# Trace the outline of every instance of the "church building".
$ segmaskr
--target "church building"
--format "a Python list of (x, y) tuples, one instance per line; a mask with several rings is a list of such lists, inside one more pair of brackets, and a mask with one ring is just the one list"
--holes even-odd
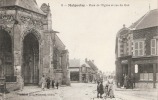
[(69, 52), (65, 49), (65, 45), (63, 43), (56, 34), (57, 32), (52, 30), (52, 24), (51, 11), (49, 5), (45, 4), (45, 3), (39, 8), (36, 2), (36, 0), (1, 0), (0, 3), (0, 79), (2, 80), (4, 79), (6, 84), (6, 88), (11, 91), (14, 90), (19, 89), (20, 80), (19, 78), (23, 79), (25, 85), (29, 84), (38, 85), (43, 74), (46, 78), (49, 77), (54, 80), (58, 81), (61, 84), (68, 85), (70, 84), (69, 77), (69, 73), (68, 69), (69, 61), (68, 56), (69, 58)]

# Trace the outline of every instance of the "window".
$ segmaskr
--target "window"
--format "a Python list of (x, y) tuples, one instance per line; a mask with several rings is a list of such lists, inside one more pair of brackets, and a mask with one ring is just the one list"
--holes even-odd
[(153, 81), (153, 73), (140, 73), (140, 80), (143, 81)]
[(156, 55), (156, 39), (151, 39), (151, 55)]
[(153, 81), (153, 65), (151, 64), (139, 64), (139, 65), (138, 69), (139, 67), (140, 79), (142, 81)]
[(156, 79), (158, 82), (158, 73), (156, 73)]
[(143, 56), (144, 54), (144, 41), (138, 41), (134, 43), (134, 56)]
[(127, 43), (125, 41), (123, 44), (123, 54), (126, 55), (127, 55)]
[(138, 47), (138, 42), (136, 42), (135, 45), (135, 56), (138, 56), (138, 50), (139, 52)]
[(151, 39), (151, 55), (158, 55), (158, 39), (157, 38), (155, 39)]
[(156, 43), (157, 51), (156, 49), (157, 52), (157, 56), (158, 54), (158, 41), (157, 39)]

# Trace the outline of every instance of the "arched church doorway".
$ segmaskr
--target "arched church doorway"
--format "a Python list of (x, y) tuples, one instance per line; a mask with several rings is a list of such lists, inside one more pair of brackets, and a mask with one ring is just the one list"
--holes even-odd
[[(3, 30), (0, 30), (0, 78), (3, 78), (8, 77), (12, 77), (14, 74), (13, 60), (12, 45), (12, 41), (11, 36), (8, 34), (9, 33)], [(10, 79), (12, 78), (9, 78), (9, 80), (7, 78), (7, 82), (8, 81), (12, 81)]]
[(39, 42), (37, 38), (33, 33), (31, 33), (27, 34), (24, 38), (23, 43), (23, 61), (22, 72), (22, 76), (24, 79), (24, 83), (27, 84), (38, 84), (39, 80)]

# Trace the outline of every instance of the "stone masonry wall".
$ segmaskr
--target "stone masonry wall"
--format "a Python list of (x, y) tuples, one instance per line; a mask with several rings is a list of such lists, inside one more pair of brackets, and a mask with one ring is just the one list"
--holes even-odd
[(136, 39), (140, 39), (145, 38), (146, 39), (145, 42), (146, 46), (145, 44), (146, 51), (145, 54), (147, 55), (151, 55), (150, 51), (151, 53), (151, 38), (152, 40), (154, 36), (158, 36), (158, 27), (153, 27), (151, 28), (144, 29), (140, 30), (137, 30), (133, 31), (133, 39), (135, 40)]

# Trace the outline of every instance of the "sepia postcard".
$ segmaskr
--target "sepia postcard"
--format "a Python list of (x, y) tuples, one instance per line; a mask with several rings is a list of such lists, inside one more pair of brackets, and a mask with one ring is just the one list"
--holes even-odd
[(0, 0), (0, 100), (158, 100), (158, 0)]

